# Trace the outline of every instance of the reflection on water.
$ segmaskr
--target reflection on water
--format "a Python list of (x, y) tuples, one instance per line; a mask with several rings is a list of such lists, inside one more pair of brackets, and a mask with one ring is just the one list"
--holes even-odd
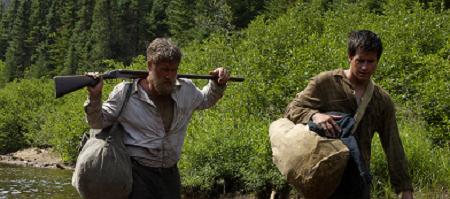
[(70, 184), (72, 171), (67, 170), (51, 169), (35, 168), (0, 164), (0, 199), (18, 198), (49, 199), (78, 199), (80, 198), (74, 188)]

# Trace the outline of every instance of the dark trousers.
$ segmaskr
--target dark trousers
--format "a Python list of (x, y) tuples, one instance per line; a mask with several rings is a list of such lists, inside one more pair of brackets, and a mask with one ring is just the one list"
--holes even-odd
[(336, 190), (329, 199), (369, 199), (370, 197), (370, 185), (366, 185), (363, 180), (361, 176), (359, 175), (359, 171), (356, 165), (353, 160), (349, 159), (347, 166), (342, 177), (342, 179), (337, 189)]
[(180, 178), (179, 171), (176, 165), (170, 168), (157, 168), (147, 167), (140, 164), (132, 159), (132, 168), (133, 180), (132, 191), (128, 199), (181, 199), (181, 183)]

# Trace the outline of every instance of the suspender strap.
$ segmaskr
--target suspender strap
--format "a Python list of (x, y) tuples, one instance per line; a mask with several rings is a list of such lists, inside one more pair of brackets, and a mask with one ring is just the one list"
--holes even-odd
[(124, 100), (121, 108), (116, 119), (117, 120), (120, 116), (122, 112), (125, 108), (127, 105), (127, 103), (131, 95), (132, 87), (133, 87), (133, 83), (126, 83), (125, 87), (128, 87), (126, 93), (125, 98)]
[(351, 136), (342, 139), (347, 146), (352, 145), (353, 147), (349, 147), (351, 155), (357, 166), (361, 176), (364, 182), (363, 190), (364, 198), (369, 198), (368, 193), (369, 195), (370, 186), (372, 177), (369, 170), (365, 164), (361, 156), (358, 146), (357, 142), (354, 136), (353, 136), (360, 122), (363, 117), (368, 104), (371, 100), (373, 93), (374, 88), (374, 84), (373, 80), (370, 80), (367, 85), (364, 93), (361, 99), (361, 101), (354, 116), (355, 123), (351, 131)]
[(371, 100), (373, 93), (374, 87), (374, 83), (372, 79), (371, 78), (369, 82), (367, 85), (364, 93), (361, 99), (360, 105), (358, 107), (354, 117), (355, 121), (355, 123), (351, 132), (351, 134), (354, 134), (362, 118), (363, 117), (368, 104)]
[[(109, 140), (112, 136), (113, 139), (122, 140), (123, 132), (124, 131), (116, 130), (119, 127), (120, 123), (118, 120), (122, 112), (125, 108), (129, 99), (130, 98), (133, 85), (132, 83), (126, 83), (125, 86), (127, 90), (126, 91), (125, 99), (124, 100), (121, 108), (110, 130), (108, 130), (108, 131), (110, 135)], [(103, 130), (102, 131), (103, 133)]]
[(94, 136), (101, 139), (110, 139), (113, 137), (120, 139), (121, 139), (122, 135), (122, 131), (117, 131), (116, 128), (118, 128), (119, 124), (118, 119), (125, 108), (129, 99), (130, 98), (133, 85), (132, 83), (127, 83), (126, 82), (125, 87), (127, 87), (125, 98), (119, 111), (118, 115), (115, 119), (114, 124), (113, 122), (112, 126), (106, 127), (101, 130), (101, 132), (89, 131), (91, 132), (85, 132), (78, 147), (78, 151), (80, 154), (80, 152), (89, 138)]

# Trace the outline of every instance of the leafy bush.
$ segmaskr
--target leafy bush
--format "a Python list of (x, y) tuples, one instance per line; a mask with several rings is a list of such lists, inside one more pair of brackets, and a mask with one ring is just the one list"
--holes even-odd
[(57, 99), (59, 103), (54, 107), (55, 111), (51, 114), (48, 115), (47, 120), (42, 126), (42, 132), (48, 139), (49, 144), (53, 146), (54, 150), (60, 154), (64, 161), (72, 163), (75, 162), (78, 154), (77, 147), (80, 141), (80, 139), (84, 131), (89, 130), (84, 119), (83, 103), (86, 98), (86, 92), (77, 91), (76, 93), (67, 94), (62, 98)]
[(53, 92), (49, 81), (43, 80), (22, 80), (7, 84), (4, 88), (0, 90), (0, 154), (2, 154), (14, 151), (29, 145), (38, 146), (48, 145), (47, 139), (40, 136), (41, 132), (40, 124), (44, 123), (47, 115), (52, 109), (52, 94)]
[[(204, 111), (196, 113), (194, 118), (190, 125), (188, 136), (185, 145), (180, 163), (181, 172), (183, 176), (183, 183), (186, 189), (191, 192), (207, 193), (209, 196), (226, 192), (232, 192), (236, 191), (245, 192), (265, 192), (264, 187), (280, 187), (284, 182), (280, 174), (272, 164), (270, 148), (270, 144), (268, 140), (268, 127), (269, 121), (247, 114), (239, 108), (230, 111), (228, 100), (222, 102), (216, 107), (211, 110)], [(239, 100), (241, 96), (230, 96), (226, 95), (225, 97), (232, 97)]]

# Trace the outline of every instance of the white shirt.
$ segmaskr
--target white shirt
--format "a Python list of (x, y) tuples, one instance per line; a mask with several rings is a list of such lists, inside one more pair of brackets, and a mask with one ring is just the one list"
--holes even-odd
[[(162, 120), (153, 101), (148, 96), (144, 89), (139, 85), (137, 79), (132, 83), (133, 89), (126, 107), (123, 111), (118, 119), (126, 131), (123, 138), (124, 143), (130, 155), (146, 166), (167, 168), (175, 165), (179, 160), (187, 129), (188, 124), (194, 110), (199, 110), (208, 108), (214, 105), (223, 95), (226, 86), (220, 86), (211, 80), (201, 91), (196, 87), (191, 80), (181, 78), (176, 80), (176, 89), (170, 94), (174, 102), (174, 111), (173, 120), (169, 132), (165, 132), (164, 125)], [(96, 129), (104, 128), (113, 124), (116, 118), (124, 100), (126, 92), (126, 83), (122, 82), (116, 86), (109, 96), (108, 100), (102, 103), (100, 100), (87, 100), (85, 103), (85, 110), (88, 122), (91, 128)]]

